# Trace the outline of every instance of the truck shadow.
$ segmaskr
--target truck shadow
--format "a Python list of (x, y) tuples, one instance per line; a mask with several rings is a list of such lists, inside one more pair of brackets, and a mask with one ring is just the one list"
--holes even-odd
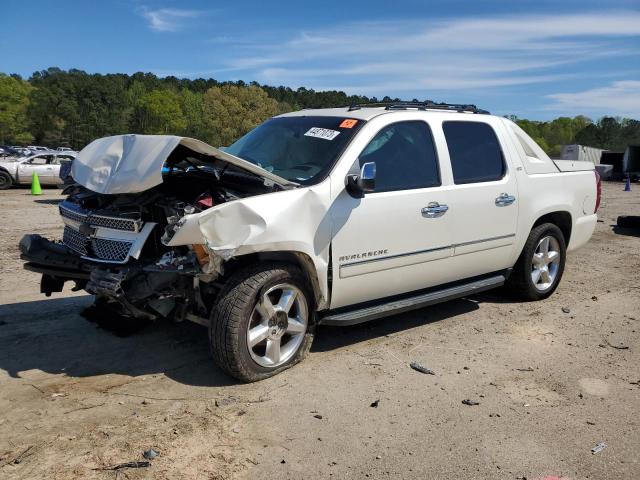
[(187, 322), (178, 324), (167, 322), (150, 323), (127, 332), (123, 329), (113, 332), (83, 318), (80, 313), (92, 303), (93, 297), (87, 296), (71, 297), (0, 305), (0, 369), (5, 370), (12, 378), (20, 378), (23, 371), (38, 370), (52, 374), (62, 374), (72, 377), (87, 377), (111, 374), (127, 375), (133, 377), (161, 373), (180, 383), (196, 386), (223, 386), (237, 384), (235, 380), (220, 371), (209, 357), (207, 331), (201, 326)]
[(323, 352), (341, 348), (399, 332), (412, 329), (420, 326), (445, 320), (460, 315), (474, 311), (479, 308), (477, 302), (465, 298), (451, 301), (432, 306), (347, 327), (333, 326), (320, 326), (311, 349), (312, 352)]
[[(37, 370), (51, 374), (63, 374), (70, 377), (88, 377), (112, 374), (134, 377), (161, 373), (181, 384), (196, 386), (228, 386), (239, 383), (218, 369), (209, 356), (207, 332), (204, 327), (188, 322), (181, 323), (159, 322), (123, 326), (119, 328), (89, 321), (82, 317), (82, 312), (93, 303), (93, 296), (85, 295), (0, 305), (0, 368), (13, 378), (22, 378), (23, 372)], [(477, 310), (477, 301), (462, 299), (350, 327), (338, 327), (320, 326), (312, 351), (321, 352), (338, 349), (401, 331), (440, 321)]]

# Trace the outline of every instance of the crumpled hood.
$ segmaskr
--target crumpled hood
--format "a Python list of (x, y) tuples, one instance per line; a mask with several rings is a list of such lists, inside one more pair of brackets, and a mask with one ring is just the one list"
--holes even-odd
[(196, 152), (227, 162), (281, 186), (292, 186), (296, 184), (269, 172), (251, 163), (220, 150), (196, 139), (185, 137), (166, 135), (146, 135), (128, 134), (101, 138), (94, 141), (81, 150), (72, 165), (71, 175), (76, 182), (94, 192), (105, 194), (117, 194), (142, 192), (162, 183), (162, 169), (168, 157), (178, 145), (182, 145)]

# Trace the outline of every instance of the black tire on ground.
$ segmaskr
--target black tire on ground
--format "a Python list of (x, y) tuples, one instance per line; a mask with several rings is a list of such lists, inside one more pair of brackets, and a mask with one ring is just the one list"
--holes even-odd
[[(300, 362), (309, 352), (315, 332), (315, 306), (308, 280), (297, 267), (284, 263), (270, 263), (251, 267), (240, 270), (231, 276), (220, 293), (211, 314), (209, 330), (209, 340), (211, 355), (218, 366), (228, 374), (244, 382), (252, 382), (268, 378)], [(302, 341), (295, 354), (283, 364), (275, 367), (265, 367), (255, 362), (250, 353), (247, 338), (247, 332), (255, 306), (264, 293), (273, 287), (284, 283), (294, 285), (304, 296), (308, 309), (308, 319), (307, 328)]]
[[(521, 299), (530, 301), (541, 300), (550, 296), (556, 289), (562, 277), (565, 265), (566, 257), (566, 244), (564, 236), (562, 232), (555, 224), (549, 223), (545, 223), (533, 228), (514, 267), (514, 268), (506, 283), (507, 288), (516, 296)], [(533, 258), (539, 243), (545, 237), (553, 237), (558, 242), (560, 258), (555, 277), (552, 283), (546, 288), (543, 291), (535, 286), (532, 278)]]
[(11, 175), (7, 172), (5, 171), (0, 171), (0, 190), (4, 190), (9, 188), (12, 186), (13, 182)]
[(640, 216), (628, 216), (618, 216), (617, 221), (617, 226), (621, 228), (636, 228), (634, 229), (640, 228)]

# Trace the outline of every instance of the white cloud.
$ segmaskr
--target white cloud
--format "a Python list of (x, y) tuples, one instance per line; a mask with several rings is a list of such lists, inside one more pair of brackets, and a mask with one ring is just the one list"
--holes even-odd
[(519, 16), (444, 20), (358, 22), (336, 26), (323, 30), (302, 32), (287, 39), (270, 43), (258, 42), (250, 46), (238, 46), (224, 66), (242, 77), (250, 77), (269, 84), (303, 85), (315, 88), (338, 88), (351, 92), (377, 95), (436, 90), (464, 90), (550, 82), (579, 76), (577, 67), (581, 62), (633, 54), (638, 52), (624, 42), (625, 38), (640, 36), (640, 12), (623, 11), (573, 15), (569, 14), (544, 16), (523, 14)]
[(550, 109), (574, 112), (598, 112), (636, 118), (640, 118), (640, 81), (634, 80), (626, 80), (624, 81), (616, 81), (607, 86), (571, 93), (559, 93), (548, 95), (546, 97), (556, 102), (548, 108)]
[(202, 12), (194, 10), (190, 10), (167, 8), (152, 10), (146, 7), (142, 7), (136, 10), (148, 22), (148, 26), (155, 31), (164, 32), (174, 32), (180, 30), (186, 26), (186, 21), (199, 16)]

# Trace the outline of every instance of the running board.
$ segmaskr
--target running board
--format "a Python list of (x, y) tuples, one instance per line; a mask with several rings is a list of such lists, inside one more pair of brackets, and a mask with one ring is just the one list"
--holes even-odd
[(322, 317), (319, 323), (325, 325), (337, 325), (348, 326), (425, 307), (431, 305), (489, 290), (503, 285), (507, 279), (503, 274), (494, 276), (429, 292), (370, 306), (363, 307), (337, 313), (329, 311), (326, 316)]

